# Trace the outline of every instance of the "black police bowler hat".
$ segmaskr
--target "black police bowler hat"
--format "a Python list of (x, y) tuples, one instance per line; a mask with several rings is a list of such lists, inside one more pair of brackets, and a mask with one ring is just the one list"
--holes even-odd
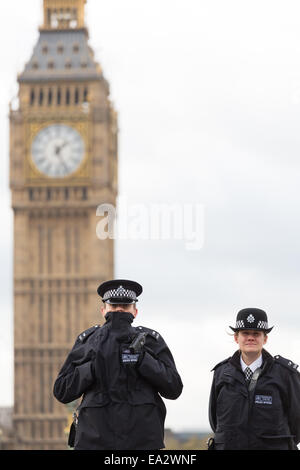
[(268, 320), (266, 312), (260, 309), (256, 308), (246, 308), (239, 311), (237, 315), (235, 328), (230, 326), (231, 329), (235, 332), (242, 330), (254, 330), (263, 331), (268, 334), (274, 327), (268, 328)]
[(121, 279), (117, 279), (115, 280), (110, 280), (103, 283), (98, 287), (97, 292), (104, 302), (111, 304), (130, 304), (134, 303), (138, 301), (137, 297), (141, 294), (143, 290), (142, 286), (138, 283), (134, 281)]

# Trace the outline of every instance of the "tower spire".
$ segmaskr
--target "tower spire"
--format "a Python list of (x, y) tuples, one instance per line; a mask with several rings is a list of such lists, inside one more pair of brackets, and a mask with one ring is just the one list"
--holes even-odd
[(43, 0), (44, 8), (44, 23), (41, 29), (54, 30), (79, 29), (85, 27), (84, 14), (84, 10), (87, 0)]

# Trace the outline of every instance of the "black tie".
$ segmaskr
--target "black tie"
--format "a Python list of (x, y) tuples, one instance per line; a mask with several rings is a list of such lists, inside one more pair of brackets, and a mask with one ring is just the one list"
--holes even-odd
[(249, 382), (251, 379), (253, 374), (252, 370), (248, 367), (246, 367), (244, 371), (246, 381)]

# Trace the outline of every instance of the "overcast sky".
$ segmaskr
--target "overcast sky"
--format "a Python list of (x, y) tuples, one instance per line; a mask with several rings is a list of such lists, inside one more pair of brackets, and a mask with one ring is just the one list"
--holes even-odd
[[(184, 392), (176, 402), (166, 402), (168, 410), (166, 425), (175, 429), (208, 429), (207, 408), (213, 366), (233, 353), (236, 345), (228, 334), (239, 309), (249, 306), (264, 308), (268, 312), (270, 326), (275, 325), (266, 348), (273, 354), (280, 354), (299, 364), (300, 358), (299, 286), (300, 276), (300, 131), (300, 1), (253, 0), (249, 2), (235, 0), (88, 0), (87, 21), (90, 32), (90, 43), (110, 85), (112, 100), (119, 114), (119, 195), (129, 209), (128, 223), (132, 232), (137, 219), (133, 215), (143, 208), (146, 219), (156, 205), (202, 208), (202, 217), (192, 222), (203, 242), (199, 250), (187, 249), (187, 239), (175, 240), (171, 232), (164, 240), (141, 239), (133, 240), (116, 240), (116, 277), (134, 278), (144, 286), (144, 293), (140, 301), (137, 323), (158, 330), (169, 344), (184, 383)], [(12, 404), (12, 334), (12, 218), (8, 185), (8, 103), (16, 93), (16, 77), (30, 56), (38, 37), (38, 27), (42, 20), (42, 0), (9, 0), (0, 18), (1, 70), (0, 104), (1, 172), (0, 206), (2, 219), (1, 254), (0, 361), (1, 373), (0, 406)]]

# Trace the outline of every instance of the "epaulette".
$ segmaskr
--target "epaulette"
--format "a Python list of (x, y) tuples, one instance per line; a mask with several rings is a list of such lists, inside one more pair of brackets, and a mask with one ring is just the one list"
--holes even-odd
[(211, 371), (214, 371), (215, 370), (220, 366), (228, 362), (231, 358), (231, 357), (228, 358), (222, 361), (216, 365), (214, 367)]
[(140, 332), (145, 332), (149, 335), (156, 339), (157, 341), (160, 337), (160, 334), (154, 330), (142, 326), (138, 326), (137, 328), (136, 326), (136, 329), (142, 331)]
[(97, 331), (98, 328), (100, 328), (100, 325), (96, 325), (92, 327), (91, 327), (83, 332), (78, 336), (79, 341), (83, 343), (84, 341), (96, 331)]
[(298, 371), (297, 371), (298, 365), (294, 363), (290, 360), (283, 357), (279, 355), (276, 355), (274, 358), (276, 362), (277, 362), (283, 366), (287, 368), (291, 371), (296, 372), (300, 372)]

